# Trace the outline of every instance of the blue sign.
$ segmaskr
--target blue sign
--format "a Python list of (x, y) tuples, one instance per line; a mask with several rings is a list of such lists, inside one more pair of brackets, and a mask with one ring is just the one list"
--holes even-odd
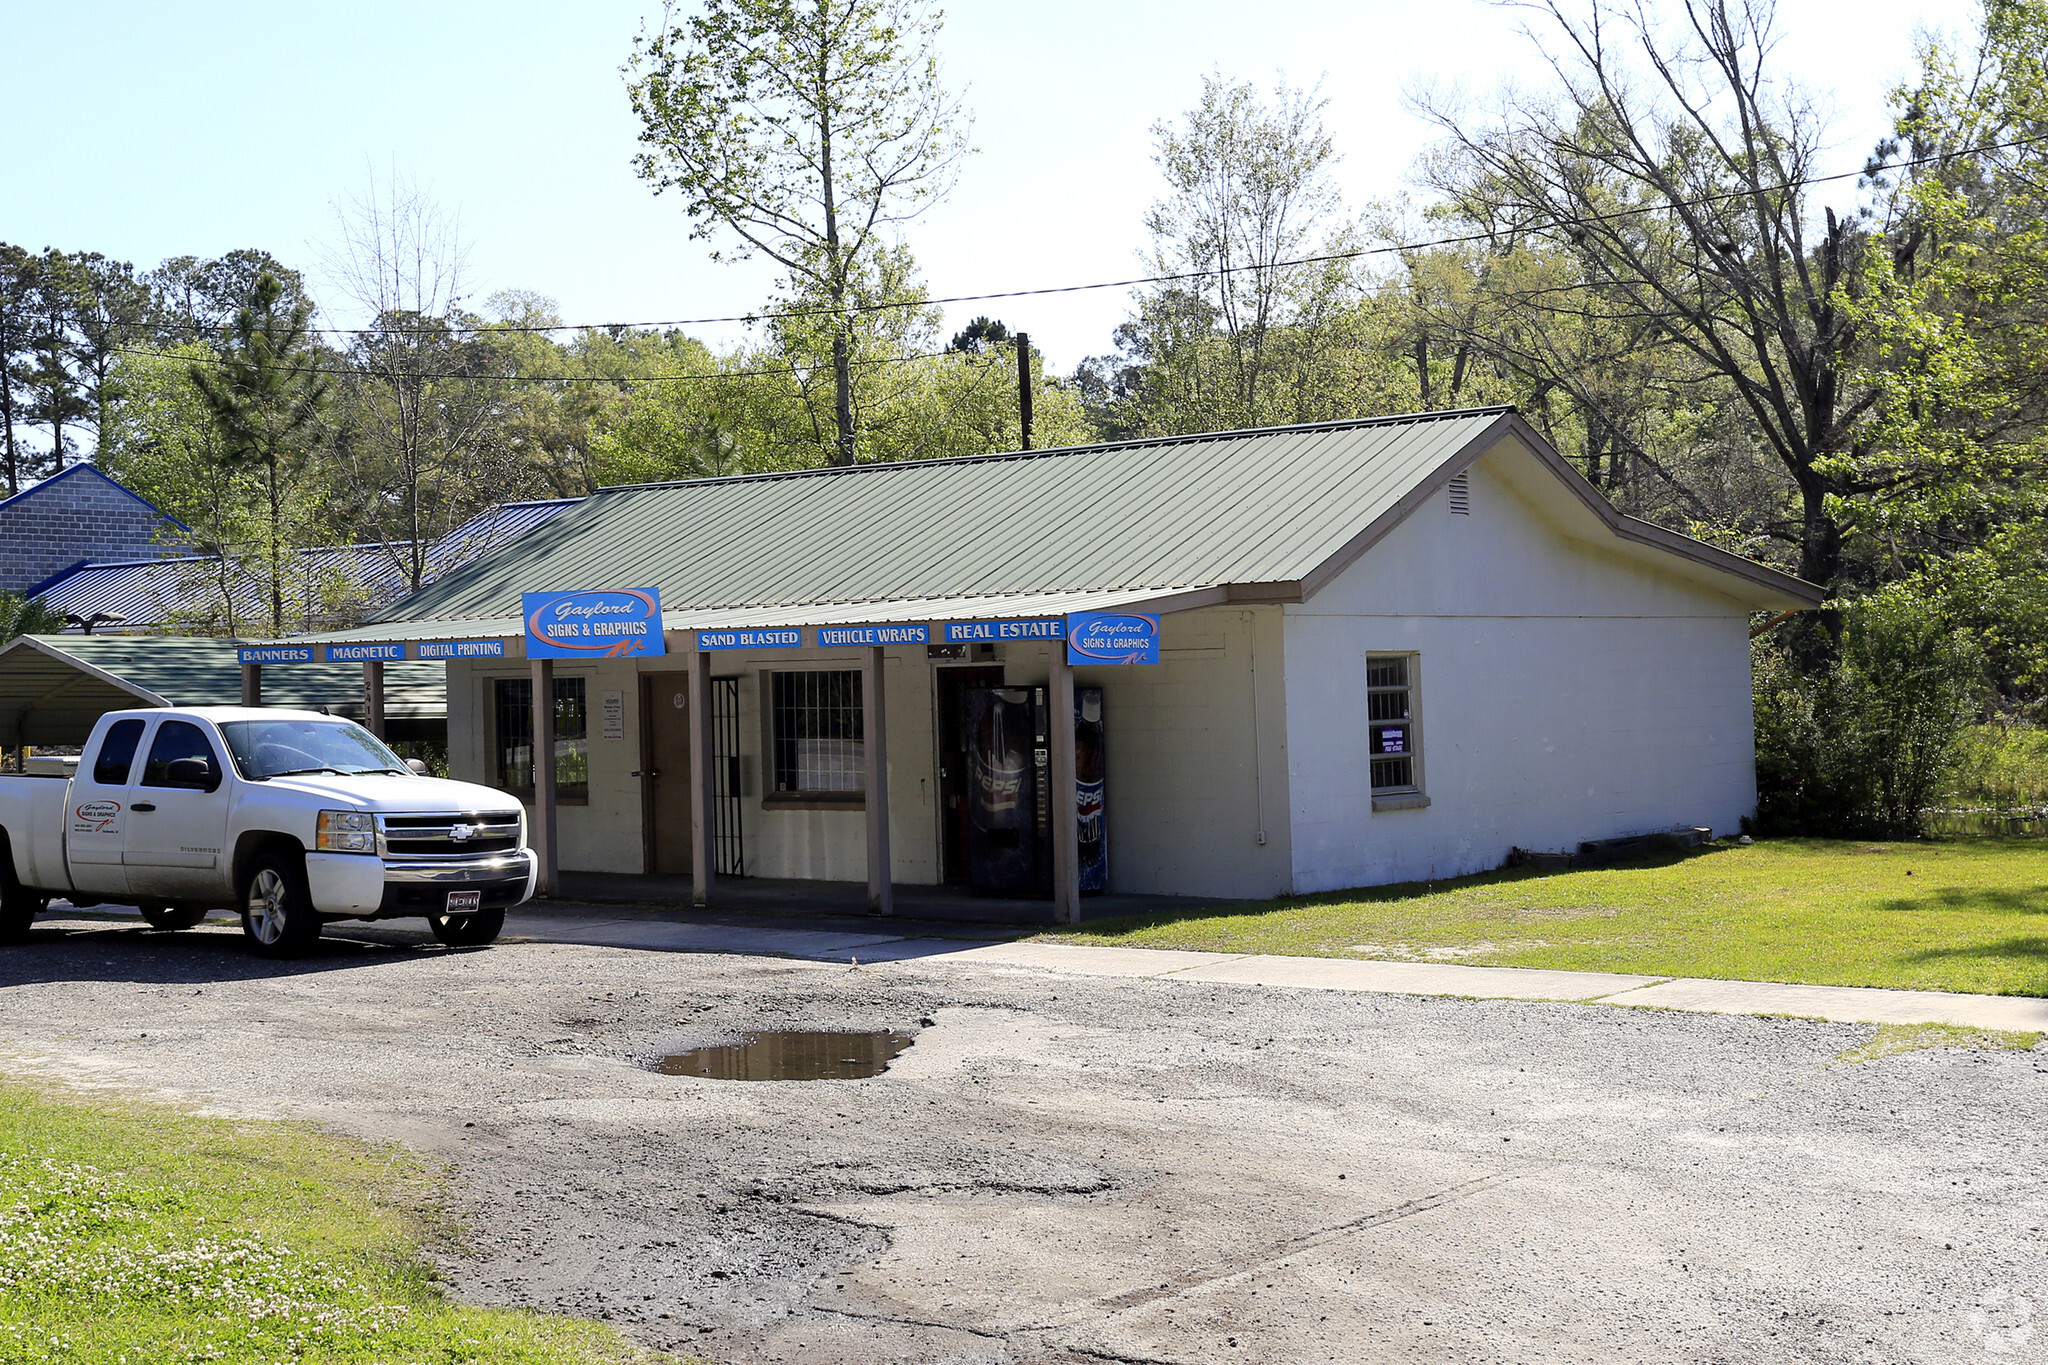
[(946, 625), (945, 637), (948, 642), (971, 642), (1025, 640), (1055, 640), (1064, 638), (1065, 622), (1054, 620), (1009, 620), (957, 622)]
[(1070, 613), (1067, 619), (1067, 655), (1069, 664), (1157, 664), (1161, 662), (1159, 635), (1160, 622), (1158, 615), (1115, 612)]
[(400, 643), (363, 643), (325, 646), (323, 651), (326, 662), (402, 661), (405, 657), (405, 646)]
[(261, 647), (242, 647), (238, 649), (238, 662), (243, 664), (308, 663), (314, 661), (313, 649), (308, 646), (265, 646)]
[(422, 642), (417, 647), (417, 658), (421, 660), (443, 660), (477, 658), (502, 658), (505, 654), (505, 642), (501, 640), (479, 641), (444, 641)]
[(526, 652), (528, 659), (650, 657), (666, 654), (657, 588), (522, 594)]
[(697, 632), (697, 649), (701, 651), (798, 647), (802, 642), (800, 630), (792, 628), (781, 629), (745, 629), (702, 631)]
[(881, 646), (895, 644), (925, 644), (929, 642), (929, 628), (924, 624), (838, 628), (820, 628), (817, 632), (817, 642), (820, 647), (851, 646)]

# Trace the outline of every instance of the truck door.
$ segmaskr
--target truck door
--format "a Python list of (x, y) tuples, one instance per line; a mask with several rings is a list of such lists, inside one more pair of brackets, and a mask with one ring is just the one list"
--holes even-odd
[[(137, 784), (131, 789), (124, 860), (131, 896), (146, 899), (194, 899), (219, 901), (230, 894), (223, 850), (230, 792), (222, 759), (205, 731), (191, 722), (169, 718), (158, 724)], [(205, 764), (203, 779), (193, 765), (194, 759)]]
[(128, 885), (123, 864), (123, 847), (131, 817), (128, 812), (129, 786), (145, 721), (139, 718), (120, 719), (108, 727), (96, 751), (82, 759), (70, 786), (66, 823), (66, 852), (73, 886), (81, 892), (117, 896), (125, 893)]

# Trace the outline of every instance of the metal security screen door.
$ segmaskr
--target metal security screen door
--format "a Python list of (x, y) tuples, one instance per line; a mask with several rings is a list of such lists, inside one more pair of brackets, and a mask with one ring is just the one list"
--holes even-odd
[(735, 677), (710, 679), (713, 744), (712, 776), (714, 825), (713, 858), (716, 873), (721, 876), (744, 876), (744, 864), (739, 744), (739, 680)]

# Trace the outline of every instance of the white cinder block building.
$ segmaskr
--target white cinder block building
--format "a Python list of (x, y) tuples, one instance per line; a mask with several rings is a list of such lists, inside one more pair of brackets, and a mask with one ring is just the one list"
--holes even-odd
[[(895, 882), (1046, 893), (1068, 914), (1085, 887), (1114, 891), (1251, 897), (1463, 874), (1498, 865), (1512, 846), (1541, 849), (1692, 825), (1731, 829), (1754, 804), (1748, 629), (1752, 613), (1816, 606), (1819, 588), (1619, 513), (1512, 410), (1490, 409), (981, 457), (611, 489), (399, 605), (382, 624), (293, 644), (386, 645), (388, 658), (448, 657), (451, 774), (520, 792), (561, 869), (691, 874), (700, 899), (725, 875), (867, 881), (882, 909)], [(663, 654), (527, 659), (536, 618), (524, 594), (658, 589)], [(1094, 617), (1157, 631), (1157, 664), (1070, 663), (1066, 636)], [(531, 756), (553, 728), (554, 800)], [(1051, 817), (1078, 784), (1078, 825)]]

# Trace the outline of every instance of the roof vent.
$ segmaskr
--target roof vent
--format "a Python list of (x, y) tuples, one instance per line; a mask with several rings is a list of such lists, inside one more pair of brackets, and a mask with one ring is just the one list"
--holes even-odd
[(1470, 515), (1470, 488), (1468, 472), (1460, 472), (1450, 479), (1448, 485), (1448, 502), (1450, 513), (1458, 515)]

